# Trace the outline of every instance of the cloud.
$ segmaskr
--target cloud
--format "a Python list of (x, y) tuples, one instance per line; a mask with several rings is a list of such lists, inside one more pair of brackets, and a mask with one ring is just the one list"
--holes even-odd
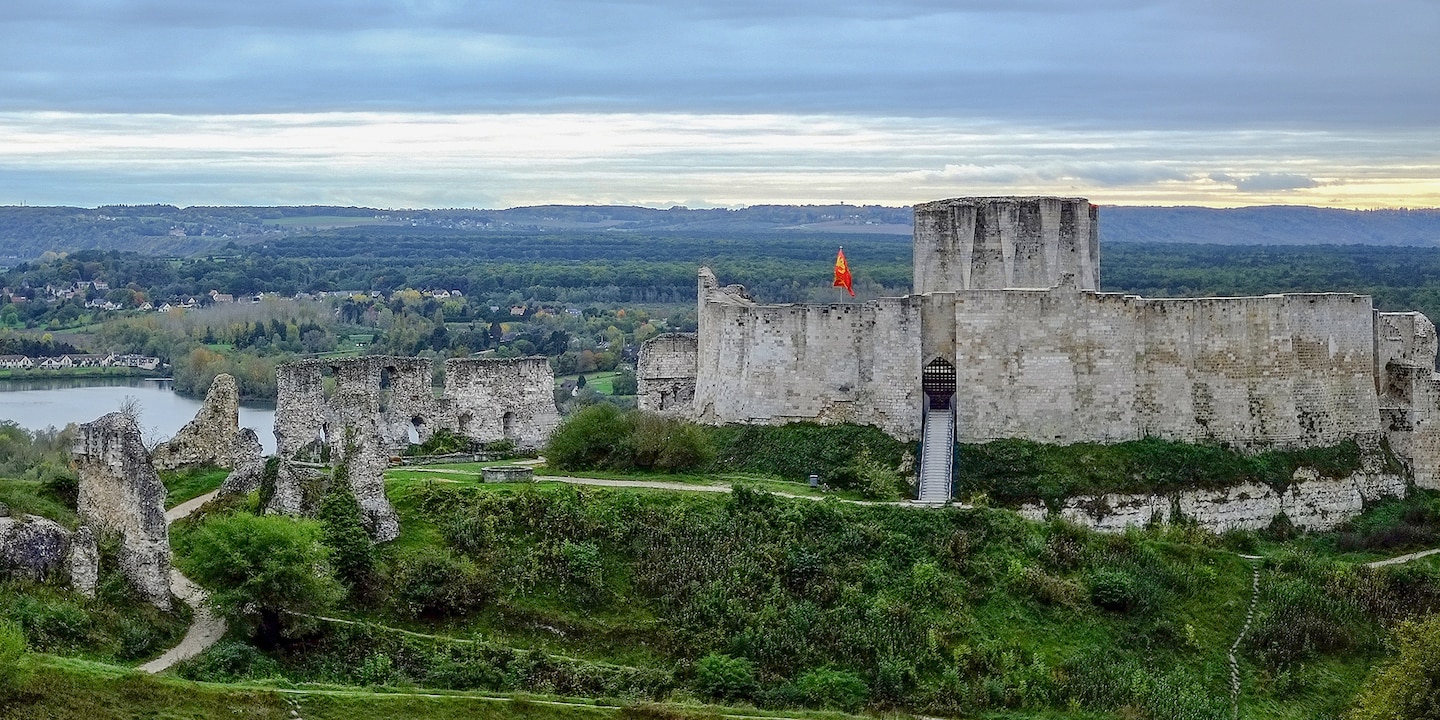
[(1176, 131), (1080, 130), (1062, 126), (916, 118), (872, 118), (847, 115), (632, 113), (335, 113), (228, 115), (21, 113), (0, 114), (0, 203), (95, 205), (114, 203), (237, 204), (357, 204), (382, 207), (492, 207), (554, 203), (633, 204), (667, 207), (682, 199), (695, 206), (846, 202), (903, 205), (944, 197), (995, 194), (1085, 195), (1098, 203), (1234, 205), (1280, 202), (1359, 207), (1440, 205), (1440, 140), (1433, 132), (1297, 133), (1286, 131)]
[(1207, 176), (1212, 181), (1234, 185), (1237, 191), (1244, 193), (1256, 193), (1279, 192), (1320, 187), (1321, 182), (1301, 174), (1261, 172), (1251, 175), (1239, 177), (1224, 173), (1212, 173)]
[(341, 111), (478, 112), (548, 111), (903, 115), (1074, 124), (1092, 127), (1224, 128), (1292, 126), (1308, 128), (1430, 127), (1440, 108), (1440, 95), (1423, 92), (1440, 62), (1440, 5), (1411, 0), (1373, 0), (1360, 13), (1351, 2), (1177, 3), (1158, 0), (1101, 0), (1080, 4), (1056, 1), (842, 0), (715, 0), (678, 3), (667, 0), (492, 0), (253, 0), (243, 3), (199, 3), (188, 0), (10, 0), (0, 32), (0, 109), (204, 114)]

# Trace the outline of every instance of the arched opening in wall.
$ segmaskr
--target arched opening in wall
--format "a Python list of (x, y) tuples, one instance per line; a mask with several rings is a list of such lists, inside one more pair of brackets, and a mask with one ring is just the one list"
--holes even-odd
[(942, 358), (935, 358), (922, 369), (922, 389), (927, 398), (930, 409), (942, 410), (950, 408), (950, 401), (956, 390), (957, 384), (955, 366)]
[(417, 416), (412, 418), (406, 427), (407, 431), (408, 441), (411, 444), (421, 444), (421, 432), (424, 427), (424, 423), (423, 419)]
[(502, 415), (502, 434), (505, 439), (514, 439), (514, 413), (507, 411)]
[(459, 434), (467, 436), (471, 435), (474, 429), (474, 417), (473, 413), (467, 412), (459, 414), (458, 421), (458, 430)]
[(338, 367), (334, 366), (323, 366), (320, 371), (321, 377), (321, 394), (327, 400), (332, 399), (335, 395), (337, 391), (337, 379)]

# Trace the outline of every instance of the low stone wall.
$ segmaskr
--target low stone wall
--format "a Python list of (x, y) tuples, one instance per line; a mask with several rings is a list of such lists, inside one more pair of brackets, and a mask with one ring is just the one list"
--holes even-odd
[(1360, 514), (1367, 503), (1389, 498), (1399, 498), (1407, 495), (1408, 483), (1403, 475), (1362, 470), (1342, 479), (1321, 478), (1312, 468), (1301, 468), (1295, 472), (1292, 483), (1282, 494), (1267, 485), (1247, 483), (1216, 490), (1194, 490), (1154, 494), (1108, 494), (1069, 497), (1054, 511), (1040, 503), (1026, 503), (1017, 510), (1021, 515), (1031, 520), (1044, 520), (1053, 515), (1099, 532), (1122, 532), (1128, 528), (1186, 520), (1215, 532), (1264, 529), (1283, 513), (1298, 528), (1317, 531), (1329, 530)]
[(533, 468), (525, 466), (495, 466), (482, 468), (481, 472), (483, 481), (487, 483), (530, 482), (534, 480), (534, 473)]

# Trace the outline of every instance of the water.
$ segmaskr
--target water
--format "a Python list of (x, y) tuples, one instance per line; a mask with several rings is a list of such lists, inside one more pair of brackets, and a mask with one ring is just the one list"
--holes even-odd
[[(147, 442), (170, 438), (199, 411), (202, 402), (173, 393), (170, 381), (129, 378), (47, 379), (0, 381), (0, 420), (11, 420), (28, 429), (61, 428), (70, 423), (84, 423), (119, 409), (129, 396), (139, 402), (141, 431)], [(242, 405), (239, 412), (239, 425), (254, 429), (267, 454), (275, 453), (274, 407)]]

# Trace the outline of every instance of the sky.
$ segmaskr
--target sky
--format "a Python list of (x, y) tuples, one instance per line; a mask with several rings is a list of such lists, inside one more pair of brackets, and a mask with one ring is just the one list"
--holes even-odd
[(908, 204), (961, 195), (1060, 194), (1110, 204), (1238, 206), (1281, 203), (1360, 208), (1440, 206), (1440, 3), (1433, 0), (729, 0), (245, 0), (6, 0), (0, 8), (0, 204), (334, 204), (382, 207), (503, 207), (550, 203), (728, 206), (768, 203)]

